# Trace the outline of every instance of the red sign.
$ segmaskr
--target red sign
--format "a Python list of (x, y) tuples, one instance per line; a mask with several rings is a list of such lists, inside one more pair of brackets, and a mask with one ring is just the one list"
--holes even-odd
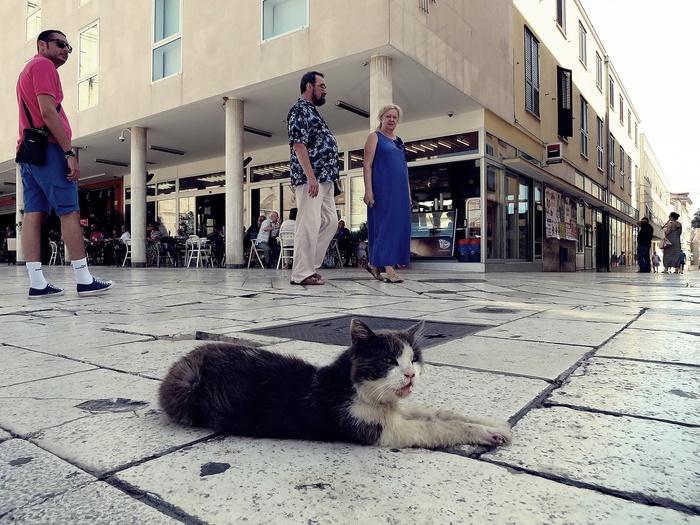
[(546, 163), (549, 164), (558, 163), (562, 162), (562, 143), (561, 142), (557, 143), (546, 144)]

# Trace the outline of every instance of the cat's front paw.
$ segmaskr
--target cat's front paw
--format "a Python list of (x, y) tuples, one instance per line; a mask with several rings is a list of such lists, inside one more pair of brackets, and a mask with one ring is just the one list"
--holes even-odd
[(505, 425), (494, 428), (485, 427), (484, 432), (485, 444), (496, 446), (508, 445), (512, 442), (513, 434), (510, 428), (504, 424)]

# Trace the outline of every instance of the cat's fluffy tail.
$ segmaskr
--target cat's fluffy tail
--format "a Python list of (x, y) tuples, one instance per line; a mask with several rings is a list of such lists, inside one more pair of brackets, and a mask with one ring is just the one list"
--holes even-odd
[(201, 367), (199, 363), (193, 362), (197, 359), (192, 355), (187, 355), (172, 365), (166, 377), (160, 385), (159, 394), (160, 405), (165, 413), (173, 420), (189, 426), (200, 426), (204, 423), (199, 407), (199, 392), (201, 377)]

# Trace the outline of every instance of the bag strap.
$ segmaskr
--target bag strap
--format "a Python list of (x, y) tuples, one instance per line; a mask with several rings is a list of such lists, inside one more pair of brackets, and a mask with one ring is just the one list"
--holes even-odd
[[(31, 127), (33, 128), (35, 127), (29, 110), (21, 95), (20, 96), (24, 109)], [(60, 103), (56, 106), (56, 110), (59, 114), (61, 109), (61, 105)], [(46, 125), (43, 127), (47, 128), (47, 132), (48, 131), (48, 127)]]

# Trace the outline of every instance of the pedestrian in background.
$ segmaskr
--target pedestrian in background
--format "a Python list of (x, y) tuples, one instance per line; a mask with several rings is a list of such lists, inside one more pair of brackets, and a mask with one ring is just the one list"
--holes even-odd
[(678, 222), (679, 214), (672, 212), (669, 215), (669, 219), (663, 227), (666, 237), (671, 244), (663, 251), (663, 261), (664, 269), (662, 273), (672, 273), (671, 269), (675, 268), (677, 273), (679, 273), (680, 265), (680, 257), (681, 249), (680, 238), (682, 230), (682, 224)]
[(643, 217), (640, 221), (636, 221), (639, 228), (637, 238), (637, 256), (640, 273), (650, 273), (651, 271), (650, 251), (653, 237), (653, 227), (649, 222), (648, 217)]
[(289, 111), (287, 119), (290, 153), (291, 184), (294, 190), (298, 210), (294, 238), (295, 251), (290, 284), (323, 285), (326, 281), (315, 271), (322, 266), (326, 250), (336, 231), (338, 219), (334, 194), (334, 183), (339, 177), (337, 141), (316, 108), (325, 104), (327, 88), (323, 74), (315, 71), (310, 71), (303, 76), (300, 83), (301, 96)]
[(381, 280), (380, 267), (385, 268), (387, 282), (396, 283), (404, 282), (393, 268), (398, 265), (408, 265), (410, 261), (411, 209), (411, 198), (405, 149), (403, 142), (395, 133), (401, 114), (401, 109), (392, 103), (380, 109), (378, 116), (379, 123), (376, 131), (369, 134), (364, 147), (364, 164), (363, 171), (365, 187), (364, 201), (367, 206), (367, 222), (370, 251), (369, 262), (366, 267), (376, 280)]
[(40, 254), (41, 227), (53, 209), (60, 219), (62, 236), (71, 256), (79, 295), (99, 293), (108, 290), (114, 283), (93, 277), (88, 268), (85, 246), (81, 229), (77, 182), (80, 177), (80, 168), (71, 144), (72, 130), (62, 105), (63, 91), (57, 69), (66, 63), (72, 50), (65, 34), (57, 30), (48, 30), (40, 33), (37, 39), (37, 55), (27, 63), (19, 77), (17, 85), (17, 96), (19, 108), (19, 131), (18, 152), (25, 128), (38, 128), (45, 126), (49, 134), (45, 165), (41, 166), (19, 161), (24, 195), (24, 213), (22, 243), (30, 282), (29, 299), (63, 295), (64, 290), (47, 282), (43, 272)]

